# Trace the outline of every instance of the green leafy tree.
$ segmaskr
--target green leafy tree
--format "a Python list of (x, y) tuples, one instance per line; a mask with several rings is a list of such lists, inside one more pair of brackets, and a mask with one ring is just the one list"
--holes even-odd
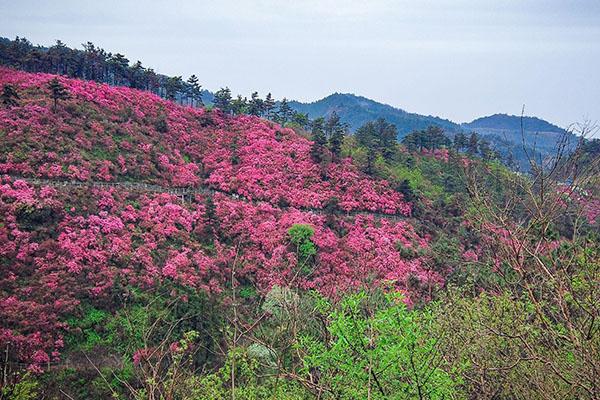
[(294, 224), (288, 231), (291, 243), (295, 246), (300, 269), (306, 274), (310, 273), (309, 267), (313, 258), (318, 253), (315, 245), (311, 240), (314, 235), (314, 229), (312, 226), (305, 224)]
[(325, 342), (309, 336), (301, 338), (300, 345), (304, 352), (305, 373), (316, 385), (323, 398), (340, 399), (450, 399), (455, 393), (455, 383), (452, 378), (442, 367), (444, 361), (437, 348), (437, 340), (427, 334), (433, 321), (429, 313), (420, 314), (408, 310), (399, 294), (393, 293), (384, 297), (382, 306), (375, 306), (365, 292), (344, 297), (339, 306), (335, 307), (323, 299), (319, 308), (327, 314), (327, 329), (330, 339)]

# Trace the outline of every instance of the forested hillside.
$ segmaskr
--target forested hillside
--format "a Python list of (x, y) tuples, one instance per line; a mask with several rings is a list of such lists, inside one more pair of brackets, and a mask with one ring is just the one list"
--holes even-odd
[(426, 116), (407, 112), (403, 110), (362, 97), (351, 94), (334, 93), (320, 100), (310, 103), (290, 102), (290, 107), (299, 112), (308, 114), (310, 118), (326, 117), (336, 112), (344, 123), (348, 124), (349, 128), (354, 131), (366, 123), (379, 118), (383, 118), (397, 127), (399, 140), (411, 131), (424, 129), (432, 125), (438, 126), (451, 133), (459, 131), (461, 126), (448, 120), (432, 116)]
[(0, 301), (1, 397), (8, 399), (61, 398), (202, 399), (404, 398), (427, 399), (470, 398), (598, 398), (599, 343), (598, 160), (595, 142), (556, 159), (553, 168), (542, 168), (532, 177), (512, 173), (484, 151), (466, 151), (434, 128), (416, 132), (399, 145), (395, 124), (381, 120), (366, 123), (353, 135), (347, 135), (344, 123), (336, 116), (299, 125), (291, 116), (280, 123), (227, 109), (231, 102), (204, 109), (199, 102), (175, 103), (147, 91), (55, 75), (0, 68)]
[(226, 113), (255, 115), (283, 124), (292, 122), (301, 127), (307, 128), (310, 120), (330, 117), (334, 112), (352, 133), (366, 123), (381, 118), (395, 125), (399, 140), (412, 132), (424, 130), (431, 126), (441, 127), (450, 138), (459, 133), (469, 134), (475, 132), (482, 137), (509, 167), (522, 171), (530, 171), (529, 155), (542, 160), (552, 157), (554, 150), (562, 139), (569, 138), (568, 150), (576, 147), (577, 139), (573, 134), (564, 135), (566, 130), (534, 117), (520, 117), (500, 114), (479, 118), (469, 123), (459, 124), (442, 118), (411, 113), (361, 96), (335, 93), (315, 102), (305, 103), (283, 99), (276, 101), (269, 92), (262, 99), (258, 92), (253, 92), (249, 97), (234, 93), (226, 86), (213, 93), (203, 89), (199, 78), (194, 74), (186, 80), (179, 76), (165, 76), (143, 65), (141, 61), (132, 62), (123, 54), (109, 52), (89, 42), (85, 43), (82, 50), (68, 48), (61, 40), (51, 47), (36, 46), (23, 37), (13, 40), (0, 37), (0, 64), (33, 72), (45, 72), (144, 90), (183, 105), (206, 105), (218, 107)]

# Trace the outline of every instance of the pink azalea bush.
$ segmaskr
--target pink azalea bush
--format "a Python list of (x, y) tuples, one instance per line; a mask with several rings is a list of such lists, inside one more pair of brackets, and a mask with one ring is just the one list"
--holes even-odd
[[(182, 107), (145, 92), (59, 77), (71, 96), (53, 110), (46, 83), (55, 76), (24, 73), (0, 67), (0, 84), (13, 84), (20, 96), (18, 107), (0, 108), (0, 317), (0, 348), (9, 347), (18, 361), (28, 363), (32, 371), (38, 371), (46, 364), (59, 360), (67, 318), (78, 313), (81, 304), (104, 304), (119, 290), (129, 286), (148, 291), (165, 284), (190, 288), (215, 296), (227, 296), (225, 289), (235, 267), (237, 278), (255, 286), (259, 293), (265, 293), (275, 284), (319, 291), (328, 296), (384, 280), (405, 293), (410, 302), (423, 294), (423, 287), (442, 284), (443, 277), (428, 269), (418, 250), (427, 248), (427, 241), (418, 236), (409, 222), (381, 219), (366, 215), (346, 216), (314, 212), (334, 206), (340, 211), (370, 211), (380, 213), (409, 215), (412, 207), (386, 182), (363, 175), (348, 158), (325, 166), (314, 164), (310, 157), (311, 142), (294, 131), (252, 116), (226, 117), (219, 112)], [(37, 187), (17, 178), (21, 176), (74, 181), (118, 182), (133, 181), (172, 187), (207, 187), (243, 197), (237, 200), (222, 193), (214, 196), (211, 207), (203, 195), (184, 203), (176, 196), (165, 193), (140, 192), (128, 193), (125, 189)], [(307, 224), (315, 231), (312, 240), (317, 252), (311, 259), (301, 259), (287, 232), (295, 224)], [(414, 249), (415, 257), (404, 258), (400, 249)]]
[[(316, 290), (333, 297), (340, 292), (383, 280), (391, 281), (410, 298), (421, 295), (408, 282), (416, 280), (425, 285), (440, 285), (443, 281), (440, 275), (428, 270), (420, 257), (405, 260), (398, 251), (399, 246), (420, 249), (427, 247), (426, 241), (418, 236), (407, 221), (394, 222), (362, 216), (343, 218), (318, 214), (293, 208), (280, 208), (267, 203), (254, 204), (220, 195), (214, 196), (215, 215), (211, 217), (206, 209), (206, 199), (199, 196), (192, 202), (182, 203), (178, 197), (162, 193), (150, 194), (128, 193), (111, 188), (106, 190), (83, 188), (64, 191), (48, 187), (34, 188), (25, 182), (4, 177), (0, 186), (0, 256), (3, 264), (0, 273), (0, 346), (11, 345), (22, 360), (37, 368), (43, 351), (52, 361), (58, 359), (66, 324), (62, 322), (75, 311), (81, 301), (102, 302), (114, 292), (116, 283), (150, 289), (167, 282), (192, 288), (217, 295), (223, 291), (234, 267), (238, 278), (251, 283), (264, 294), (275, 284)], [(295, 224), (308, 224), (314, 228), (313, 242), (318, 250), (316, 257), (306, 265), (300, 260), (287, 232)], [(217, 222), (213, 230), (208, 229), (215, 217)]]
[(13, 84), (21, 98), (19, 106), (0, 109), (0, 131), (1, 135), (0, 174), (84, 181), (117, 181), (130, 180), (180, 187), (196, 187), (203, 185), (280, 205), (308, 208), (323, 208), (334, 203), (343, 211), (364, 210), (393, 214), (410, 214), (410, 205), (403, 201), (401, 194), (392, 190), (386, 181), (377, 181), (359, 172), (349, 159), (322, 167), (310, 159), (311, 142), (293, 131), (257, 117), (245, 116), (226, 118), (218, 112), (180, 106), (147, 92), (61, 77), (57, 78), (70, 92), (71, 99), (62, 101), (53, 111), (47, 85), (54, 76), (46, 74), (31, 74), (0, 67), (0, 84)]

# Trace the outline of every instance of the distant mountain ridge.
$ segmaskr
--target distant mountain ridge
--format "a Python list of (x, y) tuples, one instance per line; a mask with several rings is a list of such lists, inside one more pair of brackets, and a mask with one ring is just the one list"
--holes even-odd
[[(335, 111), (340, 116), (341, 120), (349, 125), (350, 130), (354, 131), (366, 122), (381, 118), (397, 126), (399, 141), (411, 131), (424, 129), (432, 125), (441, 127), (451, 137), (460, 132), (468, 133), (475, 132), (486, 139), (505, 158), (512, 158), (519, 169), (528, 170), (529, 164), (527, 157), (535, 154), (536, 159), (551, 157), (555, 153), (558, 143), (566, 133), (565, 129), (537, 117), (527, 116), (522, 117), (504, 114), (496, 114), (478, 118), (470, 122), (460, 124), (449, 120), (429, 115), (422, 115), (410, 112), (360, 96), (349, 94), (335, 93), (320, 100), (309, 103), (304, 103), (293, 101), (288, 104), (296, 111), (308, 114), (311, 119), (328, 116)], [(569, 139), (574, 145), (577, 136), (569, 134)], [(527, 151), (522, 148), (524, 143)]]
[(481, 129), (521, 130), (521, 121), (523, 124), (523, 130), (531, 132), (546, 132), (565, 133), (564, 129), (560, 127), (541, 119), (534, 117), (525, 116), (522, 118), (519, 116), (504, 114), (494, 114), (492, 115), (478, 118), (469, 123), (463, 123), (462, 125), (464, 128), (476, 130)]
[(309, 103), (302, 103), (294, 100), (289, 103), (290, 107), (296, 111), (308, 114), (310, 119), (329, 115), (335, 111), (340, 117), (343, 122), (347, 123), (353, 132), (365, 123), (378, 118), (383, 118), (397, 127), (400, 138), (414, 130), (423, 129), (431, 125), (437, 125), (449, 132), (456, 132), (461, 129), (460, 125), (448, 120), (433, 116), (427, 116), (408, 112), (390, 105), (377, 102), (362, 96), (346, 93), (334, 93), (320, 100)]

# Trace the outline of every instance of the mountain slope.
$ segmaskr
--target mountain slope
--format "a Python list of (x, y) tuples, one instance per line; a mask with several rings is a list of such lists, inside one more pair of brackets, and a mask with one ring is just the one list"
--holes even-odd
[[(379, 118), (383, 118), (397, 127), (398, 131), (398, 138), (402, 139), (405, 135), (415, 130), (421, 130), (431, 125), (439, 126), (450, 136), (458, 132), (476, 132), (490, 142), (495, 149), (504, 157), (512, 157), (516, 163), (516, 167), (522, 170), (529, 170), (526, 151), (538, 158), (544, 158), (552, 156), (555, 152), (558, 144), (566, 133), (564, 129), (535, 117), (523, 117), (524, 136), (521, 135), (521, 117), (499, 114), (479, 118), (469, 123), (457, 124), (448, 120), (432, 116), (426, 116), (412, 113), (356, 95), (336, 93), (312, 103), (290, 102), (290, 106), (296, 111), (309, 114), (311, 118), (321, 117), (330, 115), (334, 111), (340, 115), (342, 121), (348, 123), (351, 130), (355, 130), (365, 123)], [(571, 148), (576, 142), (576, 136), (568, 134), (567, 138), (572, 144), (567, 148)], [(523, 150), (523, 141), (527, 150)]]
[(466, 131), (473, 131), (483, 136), (506, 158), (510, 153), (520, 170), (529, 170), (528, 157), (534, 156), (537, 160), (555, 156), (560, 143), (564, 141), (567, 151), (571, 150), (576, 146), (578, 139), (575, 135), (555, 125), (535, 117), (524, 117), (502, 114), (497, 114), (480, 118), (468, 123), (461, 124)]
[[(0, 321), (0, 348), (10, 347), (15, 362), (28, 364), (33, 371), (59, 359), (69, 325), (91, 307), (121, 307), (113, 302), (131, 290), (176, 292), (197, 291), (212, 297), (227, 289), (234, 270), (241, 291), (265, 293), (275, 284), (314, 290), (333, 297), (341, 291), (386, 280), (405, 293), (409, 302), (428, 295), (426, 289), (444, 282), (441, 272), (429, 270), (421, 254), (428, 245), (408, 221), (397, 219), (410, 213), (411, 205), (385, 181), (365, 176), (347, 159), (324, 167), (312, 162), (310, 155), (311, 142), (291, 130), (252, 116), (226, 117), (219, 112), (180, 106), (143, 91), (57, 77), (71, 97), (53, 106), (47, 83), (56, 76), (0, 69), (0, 85), (13, 85), (19, 96), (18, 105), (0, 107)], [(211, 188), (225, 193), (178, 196), (167, 188)], [(18, 177), (51, 179), (53, 185), (23, 180)], [(135, 182), (131, 187), (101, 185), (113, 182)], [(389, 220), (371, 212), (397, 214)]]
[(431, 125), (437, 125), (449, 132), (460, 131), (460, 126), (448, 120), (432, 116), (426, 116), (413, 113), (409, 113), (401, 109), (395, 108), (389, 105), (383, 104), (364, 97), (351, 94), (345, 94), (335, 93), (320, 100), (310, 103), (302, 103), (295, 101), (289, 103), (292, 108), (296, 111), (309, 114), (310, 119), (329, 115), (335, 111), (340, 115), (342, 122), (348, 123), (351, 130), (355, 130), (365, 123), (379, 118), (383, 118), (397, 127), (400, 139), (412, 131), (423, 129)]
[(469, 123), (464, 123), (461, 125), (467, 129), (487, 129), (510, 130), (510, 131), (521, 130), (521, 123), (524, 131), (535, 132), (543, 132), (564, 133), (564, 129), (536, 117), (532, 117), (526, 116), (522, 117), (504, 114), (494, 114), (494, 115), (478, 118)]

